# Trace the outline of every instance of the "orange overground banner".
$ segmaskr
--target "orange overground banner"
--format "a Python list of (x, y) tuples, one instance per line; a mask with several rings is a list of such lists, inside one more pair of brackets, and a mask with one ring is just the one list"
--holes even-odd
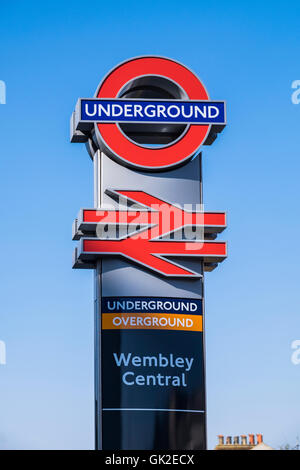
[(144, 329), (142, 330), (151, 329), (185, 331), (194, 331), (203, 332), (203, 326), (202, 315), (174, 314), (157, 314), (153, 313), (149, 314), (135, 313), (102, 313), (102, 330), (119, 329)]

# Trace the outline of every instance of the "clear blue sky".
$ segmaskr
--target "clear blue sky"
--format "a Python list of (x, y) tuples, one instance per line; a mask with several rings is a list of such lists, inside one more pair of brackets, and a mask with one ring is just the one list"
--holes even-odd
[(83, 146), (69, 144), (69, 117), (79, 96), (92, 96), (102, 76), (119, 62), (136, 55), (153, 54), (172, 57), (192, 68), (202, 79), (213, 99), (226, 99), (228, 104), (228, 127), (212, 147), (204, 149), (204, 191), (206, 210), (227, 210), (229, 227), (224, 234), (229, 243), (229, 258), (217, 270), (206, 277), (208, 420), (209, 446), (215, 446), (217, 434), (263, 433), (269, 445), (293, 444), (300, 431), (300, 367), (291, 363), (291, 342), (300, 337), (299, 268), (300, 255), (299, 242), (299, 155), (300, 106), (291, 104), (291, 82), (300, 78), (299, 59), (300, 33), (299, 24), (300, 2), (222, 1), (163, 1), (68, 2), (55, 0), (50, 2), (2, 2), (0, 9), (0, 78), (7, 84), (7, 105), (0, 105), (1, 243), (0, 286), (0, 338), (7, 344), (7, 366), (0, 366), (0, 448), (45, 449), (93, 448), (93, 294), (92, 271), (71, 271), (71, 224), (79, 208), (92, 205), (92, 165)]

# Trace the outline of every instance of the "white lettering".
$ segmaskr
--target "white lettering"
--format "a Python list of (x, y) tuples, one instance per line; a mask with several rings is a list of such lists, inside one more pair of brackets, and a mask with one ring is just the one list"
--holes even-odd
[(133, 117), (132, 110), (133, 105), (129, 104), (125, 104), (124, 109), (124, 116), (127, 117)]
[(204, 118), (208, 117), (207, 116), (207, 107), (204, 107), (203, 111), (199, 106), (196, 105), (194, 111), (196, 119), (197, 118), (199, 114)]
[[(211, 118), (216, 118), (219, 114), (219, 109), (215, 106), (209, 106), (208, 109), (208, 117)], [(215, 110), (215, 114), (213, 114), (213, 110)]]
[(144, 112), (147, 117), (155, 117), (156, 113), (155, 105), (148, 105), (144, 108)]
[(160, 117), (161, 115), (166, 118), (167, 117), (166, 114), (166, 107), (163, 105), (158, 105), (157, 108), (157, 117)]
[(98, 106), (98, 116), (101, 116), (102, 112), (102, 110), (104, 114), (109, 117), (110, 115), (110, 104), (106, 104), (106, 108), (105, 109), (104, 105), (100, 104)]
[(91, 117), (95, 116), (97, 112), (97, 107), (95, 103), (93, 106), (94, 110), (93, 112), (89, 112), (89, 106), (87, 102), (85, 105), (85, 111), (86, 115)]
[(142, 110), (142, 106), (140, 105), (134, 105), (134, 117), (136, 117), (138, 115), (143, 118)]
[[(178, 117), (180, 113), (180, 108), (179, 110), (178, 106), (172, 105), (168, 107), (167, 112), (170, 117), (174, 118)], [(174, 109), (175, 110), (175, 114), (173, 113), (171, 113), (171, 109)]]
[[(123, 110), (122, 106), (121, 106), (117, 104), (113, 104), (112, 107), (112, 116), (114, 117), (118, 117), (122, 115), (123, 111)], [(117, 108), (119, 111), (119, 113), (117, 113)]]

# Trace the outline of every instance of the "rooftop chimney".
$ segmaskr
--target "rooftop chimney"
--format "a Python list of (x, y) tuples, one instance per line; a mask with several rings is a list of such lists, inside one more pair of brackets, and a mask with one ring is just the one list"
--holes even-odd
[(254, 447), (255, 443), (254, 434), (249, 434), (249, 445), (253, 445)]
[(226, 445), (231, 445), (232, 443), (232, 437), (231, 436), (227, 436), (226, 439)]
[(256, 434), (257, 438), (257, 444), (259, 444), (263, 442), (263, 435), (261, 434)]
[(218, 445), (224, 445), (224, 436), (222, 435), (218, 435), (218, 439), (219, 441)]
[(235, 445), (239, 445), (239, 436), (234, 436), (234, 443)]
[(247, 445), (247, 436), (245, 435), (241, 435), (241, 444), (243, 445)]

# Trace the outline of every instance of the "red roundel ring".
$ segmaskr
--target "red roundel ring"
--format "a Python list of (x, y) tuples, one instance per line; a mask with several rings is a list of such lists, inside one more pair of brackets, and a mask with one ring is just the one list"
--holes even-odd
[[(165, 147), (159, 148), (147, 148), (134, 143), (126, 137), (115, 123), (96, 123), (96, 133), (97, 137), (107, 150), (122, 164), (142, 170), (163, 170), (177, 166), (190, 159), (204, 142), (210, 130), (210, 125), (190, 125), (186, 133), (178, 140)], [(119, 65), (108, 74), (100, 85), (96, 94), (96, 98), (116, 98), (125, 84), (134, 79), (147, 75), (156, 75), (164, 77), (178, 84), (185, 92), (190, 100), (208, 100), (209, 96), (202, 83), (191, 71), (181, 64), (170, 59), (159, 57), (141, 57), (132, 59)]]

